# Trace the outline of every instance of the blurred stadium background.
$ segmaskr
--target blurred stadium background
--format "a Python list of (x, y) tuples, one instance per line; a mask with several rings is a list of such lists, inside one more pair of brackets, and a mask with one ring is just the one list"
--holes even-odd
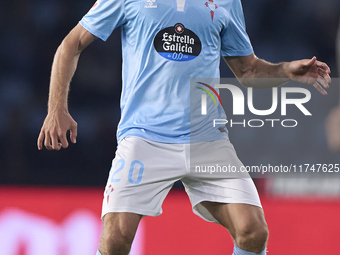
[[(72, 81), (69, 106), (71, 114), (78, 123), (78, 135), (77, 144), (59, 152), (37, 151), (36, 140), (46, 113), (50, 70), (54, 53), (64, 37), (82, 17), (93, 4), (93, 0), (48, 0), (2, 0), (0, 11), (0, 139), (0, 254), (18, 255), (67, 254), (94, 254), (98, 243), (101, 225), (100, 216), (102, 194), (116, 146), (116, 127), (120, 117), (119, 102), (121, 87), (121, 65), (120, 30), (115, 31), (106, 43), (97, 40), (82, 54), (76, 75)], [(303, 178), (286, 178), (254, 179), (260, 192), (271, 234), (268, 249), (271, 254), (339, 254), (340, 244), (337, 240), (340, 234), (340, 179), (338, 175), (322, 175)], [(335, 54), (335, 41), (340, 15), (340, 0), (263, 0), (259, 1), (243, 0), (243, 4), (248, 33), (258, 56), (272, 62), (287, 61), (315, 56), (332, 68), (332, 77), (338, 77)], [(258, 129), (254, 130), (235, 128), (230, 129), (230, 137), (240, 158), (247, 165), (269, 164), (340, 163), (340, 153), (330, 152), (327, 146), (324, 123), (329, 111), (339, 103), (339, 86), (333, 84), (326, 98), (311, 89), (312, 97), (309, 107), (314, 116), (303, 120), (300, 127), (284, 132), (280, 129)], [(143, 218), (131, 255), (178, 254), (232, 254), (232, 241), (221, 227), (206, 223), (191, 213), (190, 205), (180, 184), (176, 184), (176, 188), (165, 201), (163, 215), (156, 218)], [(223, 77), (233, 77), (227, 66), (222, 62), (221, 71)]]

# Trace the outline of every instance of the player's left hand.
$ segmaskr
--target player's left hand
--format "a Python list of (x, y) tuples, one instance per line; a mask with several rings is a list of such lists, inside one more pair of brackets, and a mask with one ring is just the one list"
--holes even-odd
[(303, 83), (310, 84), (314, 86), (323, 96), (328, 94), (325, 89), (329, 88), (329, 84), (331, 81), (330, 75), (331, 71), (327, 64), (319, 61), (318, 62), (315, 56), (311, 60), (307, 59), (294, 61), (288, 63), (286, 70), (287, 76), (291, 79), (298, 82)]

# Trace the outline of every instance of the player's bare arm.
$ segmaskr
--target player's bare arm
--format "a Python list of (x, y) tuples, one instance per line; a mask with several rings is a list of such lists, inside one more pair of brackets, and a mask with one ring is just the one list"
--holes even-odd
[(72, 143), (76, 143), (77, 131), (77, 124), (70, 115), (68, 109), (68, 93), (71, 80), (76, 70), (80, 54), (87, 46), (95, 40), (94, 36), (78, 24), (65, 38), (58, 48), (53, 61), (48, 104), (48, 112), (39, 135), (37, 143), (38, 148), (40, 151), (44, 145), (49, 150), (59, 150), (62, 148), (66, 148), (69, 146), (66, 135), (67, 131), (70, 130), (70, 139)]
[[(306, 59), (289, 62), (285, 62), (274, 64), (258, 58), (255, 54), (250, 54), (252, 55), (241, 57), (224, 57), (224, 59), (240, 82), (243, 85), (247, 87), (262, 88), (269, 88), (281, 85), (290, 80), (313, 85), (322, 95), (328, 95), (325, 89), (329, 88), (329, 83), (331, 82), (330, 73), (330, 69), (327, 64), (319, 61), (314, 57), (311, 59)], [(262, 79), (259, 83), (258, 78), (279, 78), (280, 79), (268, 79), (267, 83), (264, 79)]]

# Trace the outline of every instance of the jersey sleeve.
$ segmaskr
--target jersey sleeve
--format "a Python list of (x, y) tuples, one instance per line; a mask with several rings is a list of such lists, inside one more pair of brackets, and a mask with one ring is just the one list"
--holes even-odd
[(92, 34), (97, 37), (105, 41), (111, 34), (113, 30), (121, 25), (125, 22), (124, 0), (98, 0), (90, 10), (81, 20), (79, 23), (87, 30)]
[(247, 56), (253, 53), (253, 49), (249, 38), (246, 32), (245, 23), (242, 6), (240, 0), (233, 0), (232, 5), (230, 9), (229, 16), (227, 20), (227, 23), (223, 29), (221, 33), (221, 56)]

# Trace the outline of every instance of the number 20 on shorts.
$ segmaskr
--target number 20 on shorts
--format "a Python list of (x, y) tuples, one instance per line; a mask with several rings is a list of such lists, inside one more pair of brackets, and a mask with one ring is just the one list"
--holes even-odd
[[(141, 161), (137, 160), (135, 160), (131, 162), (129, 169), (128, 177), (128, 181), (132, 184), (136, 185), (140, 183), (142, 179), (144, 170), (144, 165)], [(114, 166), (114, 171), (111, 178), (111, 183), (115, 182), (119, 182), (122, 180), (121, 179), (115, 177), (120, 171), (124, 169), (125, 165), (126, 164), (124, 159), (119, 159)], [(134, 173), (137, 169), (138, 171), (138, 176), (136, 180), (133, 180)]]

